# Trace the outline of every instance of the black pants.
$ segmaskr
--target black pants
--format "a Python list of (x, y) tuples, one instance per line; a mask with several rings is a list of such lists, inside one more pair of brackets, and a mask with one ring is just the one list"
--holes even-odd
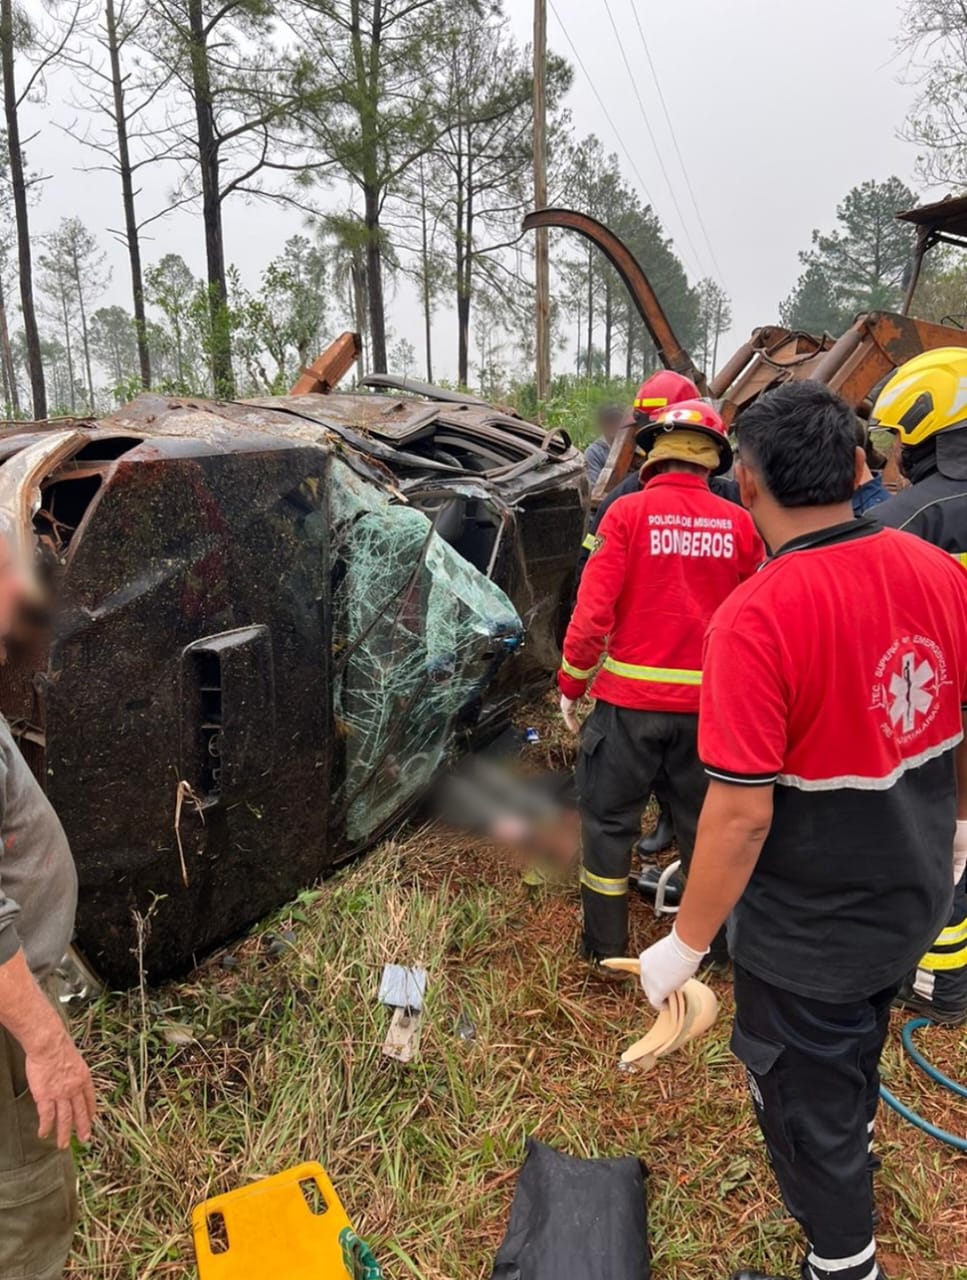
[(697, 715), (636, 711), (599, 701), (582, 727), (576, 777), (583, 832), (582, 896), (584, 912), (584, 946), (587, 953), (602, 957), (625, 955), (628, 944), (628, 884), (632, 847), (640, 833), (641, 819), (659, 771), (665, 774), (664, 790), (670, 809), (683, 866), (687, 870), (693, 852), (698, 819), (707, 789), (707, 778), (697, 755)]
[(939, 1014), (962, 1015), (967, 1011), (967, 873), (956, 887), (951, 914), (945, 927), (910, 979), (913, 992)]
[(747, 1069), (751, 1094), (784, 1202), (805, 1232), (809, 1251), (804, 1275), (811, 1280), (873, 1280), (878, 1275), (873, 1237), (872, 1142), (879, 1097), (878, 1066), (889, 1023), (889, 1008), (897, 988), (887, 989), (867, 999), (844, 1004), (833, 1004), (800, 997), (754, 977), (735, 963), (736, 1014), (731, 1048)]

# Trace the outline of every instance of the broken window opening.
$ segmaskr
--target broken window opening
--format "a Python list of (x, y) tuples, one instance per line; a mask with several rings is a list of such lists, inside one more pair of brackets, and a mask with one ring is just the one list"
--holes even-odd
[(58, 561), (62, 560), (74, 535), (101, 488), (104, 475), (110, 464), (142, 443), (140, 437), (107, 437), (92, 439), (42, 483), (41, 490), (41, 504), (34, 518), (34, 527), (41, 549)]
[(411, 502), (429, 517), (436, 532), (461, 556), (482, 573), (491, 576), (503, 522), (500, 513), (484, 498), (451, 492), (425, 491), (408, 493)]
[(373, 834), (388, 818), (427, 787), (453, 745), (454, 731), (492, 676), (494, 667), (521, 643), (522, 625), (505, 593), (473, 568), (440, 534), (423, 511), (392, 503), (385, 493), (363, 483), (344, 463), (333, 461), (331, 491), (334, 561), (338, 566), (333, 576), (334, 651), (339, 657), (334, 688), (334, 709), (345, 755), (337, 796), (350, 839), (358, 843)]

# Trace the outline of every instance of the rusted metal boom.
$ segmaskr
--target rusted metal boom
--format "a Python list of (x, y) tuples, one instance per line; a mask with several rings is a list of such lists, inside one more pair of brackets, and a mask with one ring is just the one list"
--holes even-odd
[(296, 395), (319, 393), (328, 395), (361, 355), (361, 342), (358, 334), (347, 331), (337, 337), (311, 365), (304, 369), (289, 393)]
[(572, 230), (594, 243), (606, 256), (627, 288), (665, 366), (692, 379), (703, 395), (709, 392), (705, 376), (679, 341), (656, 294), (639, 262), (617, 236), (601, 223), (586, 214), (562, 208), (546, 208), (532, 212), (525, 217), (523, 227), (524, 231), (551, 228)]

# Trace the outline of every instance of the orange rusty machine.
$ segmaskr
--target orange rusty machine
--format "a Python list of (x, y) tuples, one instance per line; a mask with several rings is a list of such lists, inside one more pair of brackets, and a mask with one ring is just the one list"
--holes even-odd
[[(524, 218), (524, 229), (553, 228), (573, 230), (599, 247), (625, 283), (664, 365), (691, 378), (705, 395), (719, 401), (726, 420), (730, 422), (765, 391), (786, 381), (812, 379), (824, 382), (845, 398), (862, 416), (868, 412), (870, 393), (896, 368), (923, 351), (946, 346), (967, 346), (967, 330), (954, 324), (933, 324), (910, 315), (924, 257), (936, 244), (952, 244), (967, 248), (967, 195), (916, 208), (897, 216), (917, 226), (917, 240), (901, 313), (878, 311), (859, 315), (849, 329), (838, 338), (792, 331), (777, 325), (759, 327), (713, 377), (700, 370), (679, 341), (644, 270), (624, 244), (608, 228), (587, 215), (567, 209), (549, 208), (535, 211)], [(634, 430), (628, 427), (617, 439), (591, 497), (597, 502), (627, 474), (635, 451)]]

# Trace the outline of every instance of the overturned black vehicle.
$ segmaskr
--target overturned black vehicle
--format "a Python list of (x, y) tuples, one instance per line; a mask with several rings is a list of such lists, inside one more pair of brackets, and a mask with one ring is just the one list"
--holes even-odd
[(0, 675), (0, 705), (68, 830), (81, 880), (77, 945), (96, 972), (113, 985), (135, 981), (140, 963), (154, 980), (177, 973), (375, 839), (418, 801), (449, 758), (480, 736), (502, 728), (521, 689), (544, 683), (557, 662), (587, 498), (581, 455), (565, 439), (467, 398), (418, 394), (397, 383), (378, 393), (304, 395), (220, 404), (145, 395), (111, 416), (91, 423), (9, 428), (0, 437), (0, 501), (22, 555), (34, 557), (41, 599), (10, 644)]

